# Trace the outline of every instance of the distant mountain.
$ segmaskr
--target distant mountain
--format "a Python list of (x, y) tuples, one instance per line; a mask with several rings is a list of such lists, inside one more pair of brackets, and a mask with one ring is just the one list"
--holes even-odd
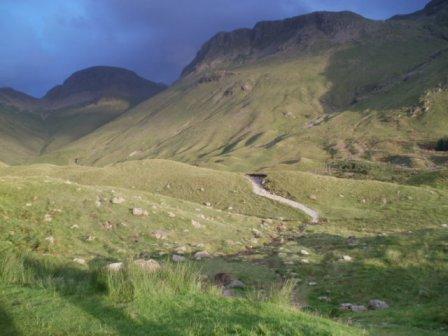
[(67, 160), (100, 165), (120, 161), (148, 158), (166, 158), (214, 167), (248, 171), (279, 165), (295, 168), (324, 168), (327, 160), (354, 159), (388, 162), (410, 166), (433, 166), (448, 162), (448, 157), (427, 151), (428, 145), (446, 134), (448, 99), (448, 42), (444, 28), (447, 21), (446, 1), (434, 0), (423, 10), (408, 16), (382, 21), (370, 20), (351, 12), (318, 12), (283, 20), (257, 23), (253, 28), (220, 33), (205, 43), (177, 83), (152, 99), (130, 110), (94, 132), (43, 158), (50, 161), (63, 157)]
[(106, 98), (124, 99), (133, 105), (151, 97), (165, 89), (166, 85), (147, 80), (128, 70), (116, 67), (96, 66), (76, 72), (69, 77), (64, 83), (53, 88), (43, 97), (42, 104), (45, 109), (51, 109), (51, 110), (83, 105), (95, 102), (101, 99)]
[(103, 67), (90, 69), (74, 74), (62, 85), (50, 91), (43, 100), (48, 107), (44, 115), (46, 128), (50, 135), (38, 155), (40, 161), (62, 163), (72, 162), (101, 165), (122, 161), (149, 158), (167, 158), (196, 164), (235, 170), (250, 171), (280, 165), (294, 169), (324, 169), (330, 160), (354, 159), (385, 162), (413, 167), (432, 167), (448, 163), (448, 155), (427, 150), (437, 139), (446, 135), (448, 120), (448, 75), (447, 0), (432, 0), (422, 11), (377, 22), (350, 12), (318, 12), (283, 20), (257, 23), (253, 28), (220, 33), (204, 44), (191, 64), (186, 67), (179, 81), (154, 97), (135, 106), (131, 102), (145, 100), (141, 92), (149, 92), (150, 86), (162, 90), (157, 84), (145, 84), (132, 73)]
[(79, 71), (70, 76), (62, 85), (57, 86), (51, 90), (40, 100), (10, 88), (0, 89), (0, 142), (1, 146), (0, 155), (0, 160), (10, 163), (16, 163), (31, 160), (38, 156), (59, 148), (70, 143), (91, 132), (112, 120), (137, 104), (157, 94), (167, 87), (163, 84), (155, 83), (141, 77), (129, 70), (113, 67), (98, 66)]
[(16, 108), (20, 110), (29, 110), (34, 108), (39, 103), (38, 99), (21, 92), (15, 90), (11, 88), (0, 88), (0, 105), (2, 105), (11, 107)]
[(381, 23), (370, 20), (351, 12), (315, 12), (310, 14), (284, 20), (260, 22), (252, 29), (239, 29), (232, 32), (223, 32), (216, 35), (201, 48), (196, 57), (183, 71), (184, 76), (194, 71), (199, 71), (230, 63), (244, 63), (279, 53), (287, 54), (293, 52), (310, 50), (313, 46), (320, 48), (322, 43), (339, 44), (356, 40), (365, 34), (381, 28)]

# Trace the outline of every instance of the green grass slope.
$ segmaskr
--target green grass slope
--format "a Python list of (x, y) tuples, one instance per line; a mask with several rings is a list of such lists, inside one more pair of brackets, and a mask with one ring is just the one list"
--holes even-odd
[(183, 78), (171, 88), (83, 138), (58, 151), (50, 153), (41, 159), (62, 164), (78, 159), (85, 164), (103, 165), (128, 160), (147, 158), (165, 158), (218, 168), (246, 171), (269, 167), (313, 168), (320, 167), (330, 158), (357, 158), (407, 164), (425, 167), (440, 164), (431, 152), (421, 148), (422, 144), (433, 141), (447, 132), (442, 125), (447, 121), (446, 58), (447, 41), (426, 26), (427, 21), (391, 21), (376, 24), (377, 29), (365, 33), (362, 38), (338, 43), (317, 39), (312, 47), (295, 50), (296, 46), (267, 56), (243, 61), (216, 62), (216, 66), (208, 66)]
[(42, 127), (42, 121), (39, 116), (17, 111), (7, 107), (0, 106), (0, 140), (1, 144), (0, 149), (0, 161), (1, 161), (11, 164), (17, 164), (24, 163), (25, 161), (37, 156), (41, 147), (44, 145), (47, 134)]
[[(41, 165), (0, 168), (0, 251), (8, 251), (10, 260), (5, 264), (1, 297), (4, 313), (2, 319), (27, 334), (39, 323), (49, 332), (89, 334), (98, 325), (90, 319), (104, 321), (100, 334), (128, 334), (132, 326), (143, 334), (152, 326), (162, 333), (180, 333), (181, 323), (166, 320), (167, 313), (195, 321), (184, 330), (186, 334), (203, 334), (211, 327), (219, 335), (234, 332), (251, 335), (263, 333), (294, 335), (325, 334), (319, 323), (329, 325), (337, 336), (340, 327), (342, 335), (359, 332), (282, 308), (277, 303), (291, 301), (305, 311), (315, 312), (325, 318), (354, 324), (372, 335), (446, 335), (448, 328), (446, 313), (446, 282), (448, 278), (446, 242), (447, 237), (448, 197), (446, 190), (364, 180), (351, 180), (291, 171), (268, 171), (268, 188), (320, 210), (323, 221), (318, 225), (306, 225), (307, 219), (290, 209), (252, 195), (248, 182), (242, 175), (211, 170), (163, 160), (149, 160), (123, 163), (100, 168), (94, 167)], [(206, 280), (199, 281), (201, 291), (184, 290), (185, 278), (171, 282), (167, 278), (141, 281), (128, 274), (118, 281), (97, 276), (104, 264), (151, 256), (169, 267), (171, 255), (182, 253)], [(245, 282), (247, 287), (237, 293), (237, 299), (223, 299), (215, 289), (207, 290), (218, 272), (230, 272)], [(386, 311), (348, 312), (339, 310), (341, 303), (366, 304), (373, 299), (385, 300), (391, 307)], [(193, 253), (205, 250), (211, 254), (211, 259), (196, 261)], [(148, 217), (133, 216), (130, 210), (135, 207), (147, 209)], [(147, 286), (167, 289), (170, 297), (155, 295)], [(77, 322), (60, 323), (76, 313), (83, 317)], [(24, 324), (16, 322), (29, 313), (34, 317)], [(117, 196), (125, 198), (122, 204), (114, 204), (110, 201)], [(45, 310), (34, 309), (44, 302), (51, 302)], [(153, 300), (163, 307), (154, 312)], [(193, 319), (193, 312), (207, 318)], [(351, 261), (342, 261), (342, 256), (350, 256)], [(264, 314), (272, 314), (268, 322)], [(227, 313), (236, 309), (237, 315)], [(156, 327), (153, 321), (161, 318)], [(77, 264), (83, 258), (85, 265)], [(211, 207), (203, 205), (209, 200)]]
[(307, 218), (300, 212), (283, 205), (279, 205), (274, 202), (254, 195), (249, 181), (241, 174), (232, 173), (196, 167), (172, 161), (162, 160), (144, 160), (142, 161), (131, 161), (100, 168), (96, 167), (42, 165), (18, 166), (12, 166), (0, 170), (0, 176), (54, 177), (86, 185), (115, 187), (154, 193), (171, 197), (181, 200), (197, 203), (203, 205), (209, 203), (212, 208), (264, 218), (283, 218), (293, 220), (306, 220)]

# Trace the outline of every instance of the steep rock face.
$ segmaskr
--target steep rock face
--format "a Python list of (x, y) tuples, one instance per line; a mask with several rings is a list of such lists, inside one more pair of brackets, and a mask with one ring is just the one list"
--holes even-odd
[(38, 99), (18, 91), (11, 88), (0, 88), (0, 104), (5, 106), (12, 107), (19, 110), (29, 110), (33, 108), (37, 105), (39, 101)]
[(363, 34), (377, 29), (382, 25), (378, 22), (373, 21), (351, 12), (317, 12), (280, 21), (268, 21), (257, 23), (253, 29), (241, 29), (230, 32), (223, 32), (216, 35), (201, 48), (196, 57), (183, 71), (183, 76), (193, 72), (213, 67), (218, 64), (228, 62), (243, 62), (250, 59), (255, 59), (281, 52), (294, 52), (306, 49), (317, 43), (322, 42), (333, 44), (348, 42), (361, 38)]
[(432, 0), (421, 10), (411, 14), (405, 15), (397, 15), (391, 18), (392, 20), (411, 19), (419, 19), (437, 16), (448, 15), (448, 0)]
[(113, 67), (98, 66), (79, 71), (73, 74), (61, 85), (56, 86), (47, 93), (42, 100), (42, 109), (59, 109), (72, 106), (78, 106), (94, 102), (102, 98), (119, 98), (124, 99), (133, 104), (138, 103), (160, 92), (166, 88), (165, 85), (157, 83), (144, 79), (133, 72), (125, 69)]

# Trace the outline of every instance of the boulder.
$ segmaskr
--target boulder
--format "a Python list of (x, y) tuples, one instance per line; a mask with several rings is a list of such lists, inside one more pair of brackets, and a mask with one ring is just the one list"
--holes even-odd
[(214, 279), (215, 283), (221, 286), (226, 286), (230, 284), (234, 278), (232, 274), (223, 272), (219, 273), (217, 273), (214, 277)]
[(204, 258), (209, 258), (212, 256), (206, 251), (202, 251), (198, 252), (194, 254), (194, 258), (197, 260), (206, 259)]
[(253, 237), (260, 238), (263, 236), (262, 232), (254, 228), (251, 230), (253, 235), (255, 236)]
[(54, 244), (55, 240), (56, 239), (52, 236), (49, 236), (44, 239), (50, 243), (50, 244)]
[(194, 228), (199, 229), (203, 229), (204, 227), (204, 225), (203, 225), (197, 221), (195, 220), (191, 220), (191, 223)]
[(148, 212), (145, 210), (141, 208), (133, 208), (132, 210), (132, 214), (135, 216), (148, 216)]
[(369, 309), (376, 310), (381, 310), (388, 309), (389, 307), (389, 305), (384, 301), (376, 299), (369, 301), (369, 306), (368, 304)]
[(348, 262), (354, 261), (353, 260), (353, 258), (352, 257), (348, 255), (344, 255), (343, 257), (342, 255), (341, 261)]
[(72, 260), (76, 263), (77, 263), (81, 265), (86, 265), (86, 260), (82, 258), (75, 258)]
[(186, 258), (182, 256), (178, 255), (173, 255), (172, 257), (172, 261), (175, 262), (182, 262), (186, 260)]
[(241, 289), (245, 287), (245, 284), (241, 281), (237, 279), (235, 279), (231, 281), (226, 287), (230, 289)]
[(115, 196), (117, 197), (113, 197), (111, 200), (111, 203), (114, 204), (121, 204), (125, 202), (125, 199), (124, 198), (120, 196)]
[(124, 266), (125, 265), (121, 262), (115, 262), (117, 263), (112, 263), (107, 265), (106, 268), (108, 271), (117, 272), (122, 270)]
[(351, 236), (347, 238), (347, 245), (351, 246), (352, 247), (357, 246), (359, 244), (359, 240), (354, 236)]
[(356, 305), (349, 303), (344, 303), (340, 305), (340, 310), (347, 311), (359, 312), (363, 312), (367, 311), (367, 308), (365, 306), (361, 305)]
[(167, 239), (168, 235), (168, 232), (164, 230), (156, 230), (150, 235), (154, 238), (158, 240), (163, 240)]
[(145, 271), (152, 273), (157, 271), (161, 268), (160, 264), (156, 261), (152, 259), (147, 260), (141, 259), (139, 259), (134, 261), (134, 264), (138, 267)]
[(223, 296), (226, 297), (234, 297), (235, 295), (235, 291), (232, 289), (227, 288), (223, 288), (222, 293)]

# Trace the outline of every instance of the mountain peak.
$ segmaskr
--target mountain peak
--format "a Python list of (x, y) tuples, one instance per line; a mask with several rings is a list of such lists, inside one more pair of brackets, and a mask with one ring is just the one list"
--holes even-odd
[(345, 11), (341, 12), (317, 12), (277, 21), (265, 21), (257, 23), (253, 29), (240, 29), (230, 32), (220, 32), (202, 46), (193, 62), (182, 71), (184, 76), (190, 73), (227, 61), (231, 62), (237, 59), (258, 58), (281, 52), (296, 51), (304, 49), (317, 41), (325, 40), (331, 43), (342, 43), (356, 39), (364, 32), (375, 28), (376, 22), (365, 18), (353, 12)]
[(413, 13), (404, 15), (397, 15), (391, 18), (392, 20), (413, 19), (417, 19), (429, 17), (436, 16), (442, 13), (446, 15), (448, 10), (448, 0), (431, 0), (423, 9)]
[(38, 99), (9, 87), (0, 88), (0, 104), (13, 107), (22, 110), (28, 110), (38, 102)]
[(52, 108), (62, 108), (66, 106), (86, 104), (99, 99), (107, 97), (122, 98), (128, 100), (133, 103), (138, 103), (152, 96), (166, 88), (165, 84), (156, 83), (143, 78), (139, 76), (134, 72), (126, 69), (108, 66), (95, 66), (75, 72), (60, 85), (53, 88), (44, 96), (43, 100), (45, 104)]

